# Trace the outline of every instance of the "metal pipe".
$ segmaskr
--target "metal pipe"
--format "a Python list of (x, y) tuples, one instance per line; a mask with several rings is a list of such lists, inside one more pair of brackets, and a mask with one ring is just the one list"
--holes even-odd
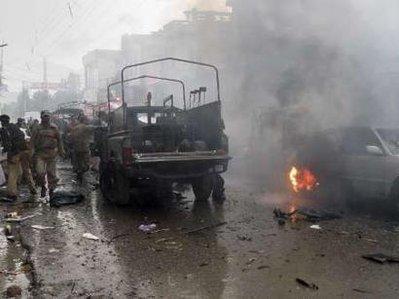
[[(125, 76), (125, 71), (128, 69), (146, 65), (161, 62), (172, 60), (173, 61), (181, 62), (185, 63), (198, 65), (211, 68), (215, 70), (217, 86), (217, 97), (219, 102), (221, 101), (220, 94), (220, 85), (219, 72), (217, 67), (213, 65), (199, 62), (177, 58), (171, 57), (167, 57), (169, 58), (165, 58), (148, 61), (131, 65), (126, 66), (122, 68), (121, 73), (121, 84), (122, 92), (121, 90), (122, 98), (122, 102), (124, 106), (125, 101), (124, 94), (125, 96), (124, 88), (124, 84), (126, 81), (124, 80)], [(124, 115), (123, 119), (125, 125), (126, 115), (126, 110), (124, 107)]]
[[(110, 99), (111, 93), (110, 91), (111, 87), (121, 84), (122, 86), (124, 82), (125, 82), (129, 82), (146, 78), (155, 79), (163, 81), (166, 81), (180, 83), (182, 87), (183, 97), (184, 106), (184, 110), (186, 110), (186, 90), (184, 81), (176, 79), (171, 78), (161, 77), (149, 75), (144, 75), (137, 77), (125, 80), (126, 81), (120, 81), (114, 82), (108, 85), (107, 88), (108, 111), (108, 116), (109, 124), (108, 124), (110, 127), (110, 114), (111, 110)], [(125, 120), (125, 112), (124, 110), (123, 118), (123, 122), (126, 127)], [(123, 88), (122, 87), (122, 97), (124, 94)], [(125, 105), (124, 101), (122, 101), (122, 105), (124, 106)], [(123, 109), (125, 110), (125, 106)]]

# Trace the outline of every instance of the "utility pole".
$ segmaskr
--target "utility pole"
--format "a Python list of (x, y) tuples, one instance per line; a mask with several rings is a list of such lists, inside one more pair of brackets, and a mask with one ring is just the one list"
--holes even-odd
[(43, 59), (43, 86), (44, 84), (43, 89), (46, 90), (48, 89), (47, 69), (47, 61), (45, 57)]
[(0, 90), (1, 92), (1, 88), (3, 84), (2, 82), (3, 74), (3, 64), (4, 52), (4, 48), (9, 45), (8, 44), (1, 42), (0, 45), (1, 52), (0, 53)]

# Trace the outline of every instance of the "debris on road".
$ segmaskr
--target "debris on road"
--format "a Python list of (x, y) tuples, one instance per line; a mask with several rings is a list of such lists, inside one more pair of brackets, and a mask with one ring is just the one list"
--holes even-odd
[(238, 240), (243, 241), (248, 241), (248, 242), (252, 241), (252, 238), (244, 235), (237, 235)]
[(321, 229), (320, 225), (311, 225), (310, 228), (313, 229), (317, 230), (321, 230)]
[(363, 257), (363, 258), (377, 263), (384, 264), (388, 262), (389, 263), (399, 263), (399, 256), (391, 256), (380, 253), (375, 253), (377, 254), (370, 254), (361, 256)]
[(31, 225), (32, 228), (39, 230), (41, 230), (54, 229), (54, 227), (47, 226), (37, 225)]
[(59, 251), (60, 250), (53, 248), (51, 248), (47, 251), (50, 253), (58, 253)]
[(246, 263), (246, 265), (250, 265), (256, 261), (256, 258), (250, 258)]
[(50, 200), (50, 206), (54, 207), (58, 207), (66, 205), (71, 205), (76, 204), (80, 202), (84, 199), (84, 195), (78, 192), (72, 190), (62, 189), (58, 189), (60, 190), (56, 190)]
[(378, 241), (374, 239), (366, 238), (364, 238), (362, 239), (368, 242), (374, 243), (378, 243)]
[(4, 220), (7, 222), (22, 222), (26, 220), (30, 219), (36, 216), (37, 215), (28, 215), (30, 216), (22, 217), (18, 217), (18, 216), (14, 218), (5, 218)]
[(154, 223), (150, 223), (152, 224), (143, 224), (139, 225), (138, 229), (143, 232), (146, 233), (150, 233), (154, 231), (157, 227), (158, 226)]
[(8, 287), (6, 291), (6, 296), (9, 298), (13, 298), (18, 297), (22, 295), (22, 290), (19, 286), (15, 285), (11, 285), (13, 286)]
[(275, 208), (273, 211), (274, 216), (279, 219), (283, 219), (286, 220), (290, 218), (290, 217), (296, 213), (297, 213), (298, 210), (294, 210), (293, 212), (288, 213), (284, 212), (280, 209), (279, 208)]
[(324, 211), (318, 211), (311, 209), (302, 208), (300, 209), (296, 209), (291, 212), (285, 212), (278, 208), (275, 208), (273, 211), (274, 216), (277, 220), (280, 225), (284, 225), (287, 220), (289, 220), (293, 222), (297, 222), (299, 220), (303, 220), (311, 222), (315, 222), (327, 220), (331, 220), (338, 219), (342, 218), (342, 216), (338, 214), (330, 212)]
[(296, 282), (302, 286), (303, 286), (310, 289), (314, 290), (318, 290), (319, 289), (317, 285), (313, 283), (309, 283), (304, 280), (300, 278), (296, 278)]
[(7, 236), (11, 236), (12, 234), (12, 229), (11, 225), (7, 224), (6, 226), (5, 224), (4, 231), (5, 235)]
[(206, 226), (200, 227), (200, 228), (185, 232), (187, 233), (185, 234), (190, 234), (195, 233), (208, 229), (214, 228), (225, 225), (226, 224), (228, 223), (226, 222), (222, 222), (218, 223)]
[(86, 239), (98, 241), (99, 239), (98, 237), (90, 233), (84, 233), (83, 236), (83, 238), (87, 238)]
[(373, 292), (369, 291), (355, 288), (352, 290), (355, 292), (366, 294), (370, 294)]
[(318, 211), (311, 209), (302, 208), (302, 209), (297, 210), (297, 213), (305, 217), (305, 220), (312, 222), (323, 221), (339, 219), (343, 218), (342, 217), (342, 216), (336, 213), (325, 211)]
[(7, 213), (5, 216), (5, 218), (14, 218), (14, 219), (18, 217), (18, 213), (16, 212), (10, 212), (12, 213)]

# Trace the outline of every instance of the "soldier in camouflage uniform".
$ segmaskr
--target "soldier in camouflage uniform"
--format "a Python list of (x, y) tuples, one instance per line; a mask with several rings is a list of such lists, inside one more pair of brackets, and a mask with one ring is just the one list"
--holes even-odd
[(71, 139), (73, 151), (72, 155), (73, 155), (72, 161), (73, 163), (73, 167), (77, 174), (77, 178), (80, 183), (82, 182), (84, 174), (89, 170), (90, 164), (90, 144), (92, 137), (93, 132), (91, 127), (87, 123), (88, 121), (85, 115), (80, 115), (78, 119), (78, 123), (72, 128), (71, 133)]
[(54, 189), (56, 188), (58, 180), (56, 173), (56, 159), (58, 155), (64, 156), (64, 151), (59, 131), (57, 127), (50, 123), (50, 113), (47, 111), (42, 111), (41, 116), (41, 123), (33, 133), (31, 141), (33, 145), (36, 159), (37, 180), (40, 187), (41, 185), (41, 196), (45, 197), (47, 192), (46, 185), (46, 175), (48, 185), (50, 198), (52, 197)]

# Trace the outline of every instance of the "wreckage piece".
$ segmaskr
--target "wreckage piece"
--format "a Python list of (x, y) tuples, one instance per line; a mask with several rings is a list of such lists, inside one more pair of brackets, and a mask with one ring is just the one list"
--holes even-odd
[(275, 208), (273, 211), (274, 216), (278, 219), (282, 219), (286, 220), (290, 218), (290, 217), (298, 212), (298, 210), (294, 210), (293, 212), (288, 213), (284, 212), (280, 209), (279, 208)]
[(63, 190), (56, 190), (50, 200), (50, 206), (53, 207), (60, 207), (60, 206), (76, 204), (80, 202), (84, 199), (84, 196), (80, 193), (75, 191), (65, 190), (61, 189)]
[(85, 233), (81, 236), (84, 238), (91, 240), (96, 241), (100, 240), (98, 237), (90, 233)]
[(226, 222), (222, 222), (218, 223), (206, 226), (200, 227), (200, 228), (185, 232), (187, 233), (185, 234), (190, 234), (195, 233), (208, 229), (210, 229), (222, 226), (228, 223)]
[(378, 263), (382, 264), (389, 263), (399, 263), (399, 256), (389, 256), (381, 253), (377, 253), (375, 254), (371, 254), (363, 255), (362, 257), (365, 259)]
[(313, 290), (317, 290), (319, 289), (317, 285), (313, 283), (309, 283), (304, 280), (300, 278), (296, 278), (296, 282), (302, 286)]
[(306, 220), (311, 221), (322, 221), (333, 220), (342, 218), (342, 216), (338, 214), (330, 212), (324, 211), (316, 211), (312, 209), (301, 209), (297, 210), (297, 213), (307, 218), (306, 219)]

